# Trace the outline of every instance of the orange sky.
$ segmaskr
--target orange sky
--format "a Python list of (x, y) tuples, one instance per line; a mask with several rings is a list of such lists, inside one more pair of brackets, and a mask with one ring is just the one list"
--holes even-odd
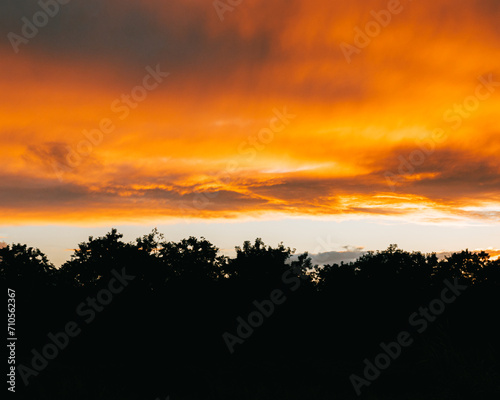
[[(244, 1), (220, 19), (211, 1), (191, 0), (126, 2), (93, 0), (66, 4), (30, 42), (20, 44), (16, 54), (7, 36), (8, 32), (21, 33), (21, 16), (31, 18), (40, 6), (23, 1), (1, 6), (0, 80), (3, 94), (0, 100), (0, 159), (0, 212), (2, 224), (93, 223), (167, 221), (175, 219), (297, 216), (343, 218), (381, 217), (424, 222), (497, 222), (500, 212), (498, 111), (500, 106), (499, 2), (495, 0), (447, 1), (401, 1), (390, 22), (348, 61), (340, 44), (354, 45), (355, 27), (364, 28), (376, 12), (388, 9), (388, 1), (335, 2), (329, 1)], [(156, 66), (169, 74), (134, 107), (125, 106), (120, 96), (131, 93)], [(104, 118), (111, 127), (94, 146), (86, 147), (84, 131), (98, 128)], [(422, 154), (419, 145), (432, 150)]]

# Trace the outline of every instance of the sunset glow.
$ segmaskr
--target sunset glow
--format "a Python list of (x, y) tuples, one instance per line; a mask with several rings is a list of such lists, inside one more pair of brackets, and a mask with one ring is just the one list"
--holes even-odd
[[(1, 68), (0, 151), (2, 166), (0, 185), (1, 226), (62, 224), (79, 226), (140, 224), (146, 227), (181, 222), (292, 218), (297, 217), (342, 221), (369, 218), (421, 224), (497, 225), (500, 214), (500, 141), (498, 117), (500, 106), (500, 54), (498, 50), (500, 5), (496, 0), (472, 0), (461, 6), (455, 1), (353, 1), (244, 1), (223, 13), (210, 0), (125, 2), (92, 0), (61, 5), (58, 13), (29, 41), (13, 44), (9, 31), (21, 35), (23, 16), (30, 20), (39, 7), (36, 3), (12, 2), (0, 6), (3, 39), (0, 43)], [(360, 41), (367, 46), (346, 54), (346, 44), (352, 49)]]

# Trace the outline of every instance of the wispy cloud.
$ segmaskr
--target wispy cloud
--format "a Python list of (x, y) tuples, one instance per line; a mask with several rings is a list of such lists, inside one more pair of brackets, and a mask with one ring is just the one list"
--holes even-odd
[[(123, 221), (163, 218), (244, 218), (250, 215), (299, 215), (347, 218), (379, 216), (434, 223), (441, 221), (491, 223), (498, 221), (500, 206), (497, 113), (500, 102), (500, 90), (491, 94), (421, 165), (411, 169), (400, 160), (425, 144), (433, 129), (452, 126), (447, 110), (457, 110), (476, 88), (478, 75), (500, 79), (497, 24), (500, 11), (497, 1), (469, 1), (466, 6), (447, 0), (436, 3), (405, 1), (405, 9), (348, 65), (338, 44), (353, 40), (355, 26), (363, 27), (388, 2), (375, 0), (337, 3), (324, 0), (311, 4), (302, 0), (267, 2), (261, 0), (242, 5), (221, 22), (211, 3), (199, 0), (187, 1), (105, 2), (69, 2), (18, 54), (14, 53), (6, 33), (21, 32), (23, 16), (29, 18), (39, 9), (37, 3), (24, 0), (0, 4), (2, 73), (0, 79), (7, 95), (0, 100), (0, 131), (2, 167), (0, 187), (2, 222), (45, 221)], [(120, 124), (120, 114), (112, 105), (116, 98), (127, 94), (143, 76), (145, 66), (160, 63), (173, 74)], [(82, 139), (84, 130), (96, 129), (104, 117), (112, 117), (117, 126), (88, 157), (65, 173), (63, 182), (59, 182), (55, 169), (67, 163), (68, 147), (74, 148)], [(276, 132), (270, 144), (254, 142), (261, 130), (269, 126), (270, 110), (284, 106), (297, 116), (285, 131)], [(389, 190), (383, 172), (403, 170), (394, 188)], [(238, 165), (227, 175), (228, 165)], [(200, 202), (200, 192), (208, 199)]]

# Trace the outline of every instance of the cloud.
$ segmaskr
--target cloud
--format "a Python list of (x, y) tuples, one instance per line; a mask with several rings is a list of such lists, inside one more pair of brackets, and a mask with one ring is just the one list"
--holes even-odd
[(352, 262), (356, 260), (366, 253), (362, 248), (355, 248), (355, 249), (343, 251), (332, 251), (315, 254), (310, 255), (313, 265), (328, 265), (339, 264), (342, 262), (347, 263)]
[[(221, 32), (212, 32), (209, 20), (217, 18), (211, 3), (203, 2), (187, 2), (178, 0), (167, 2), (150, 1), (141, 3), (112, 0), (105, 3), (97, 0), (73, 0), (59, 10), (29, 43), (20, 45), (20, 54), (32, 54), (46, 60), (59, 60), (63, 63), (73, 59), (85, 63), (98, 59), (119, 69), (119, 74), (130, 79), (131, 74), (143, 69), (144, 66), (159, 63), (166, 65), (177, 74), (192, 72), (201, 73), (209, 71), (212, 77), (219, 75), (221, 79), (230, 70), (246, 62), (254, 62), (266, 57), (269, 39), (264, 32), (245, 39), (237, 29), (230, 28)], [(34, 13), (41, 11), (37, 2), (26, 0), (3, 2), (0, 8), (2, 31), (22, 34), (22, 17), (32, 20)], [(12, 50), (9, 41), (1, 41), (4, 51)]]
[[(353, 262), (368, 252), (361, 247), (356, 247), (346, 246), (346, 251), (333, 251), (323, 252), (316, 254), (309, 254), (313, 265), (320, 265), (318, 266), (327, 265), (340, 264), (341, 262), (348, 263)], [(477, 249), (473, 252), (479, 252), (484, 251), (489, 254), (491, 259), (494, 260), (500, 256), (500, 250), (490, 249), (483, 250), (481, 249)], [(452, 255), (454, 251), (442, 251), (435, 253), (438, 259), (441, 260)], [(293, 255), (290, 260), (294, 260), (298, 259), (298, 255)]]
[[(404, 10), (348, 63), (339, 47), (342, 42), (354, 43), (354, 28), (363, 29), (374, 13), (387, 7), (387, 1), (315, 2), (314, 6), (304, 0), (243, 2), (220, 21), (212, 3), (200, 0), (180, 1), (107, 2), (72, 0), (15, 55), (6, 37), (8, 32), (20, 32), (22, 16), (30, 18), (39, 8), (38, 1), (10, 0), (0, 4), (2, 72), (0, 79), (7, 95), (0, 99), (0, 156), (3, 162), (0, 186), (0, 210), (6, 221), (89, 221), (170, 218), (242, 218), (274, 214), (344, 218), (385, 217), (432, 222), (473, 220), (483, 224), (497, 222), (500, 209), (497, 116), (500, 98), (497, 90), (461, 119), (460, 129), (452, 129), (444, 113), (463, 105), (475, 93), (479, 77), (491, 73), (500, 80), (498, 48), (498, 3), (475, 0), (463, 5), (447, 0), (435, 3), (402, 1)], [(125, 119), (111, 105), (118, 99), (127, 98), (143, 80), (146, 66), (159, 66), (172, 74), (142, 101), (132, 105)], [(102, 119), (110, 119), (116, 128), (74, 166), (66, 168), (69, 156), (86, 138), (84, 131), (98, 129)], [(424, 161), (410, 170), (400, 160), (411, 156), (437, 127), (447, 130), (449, 136)], [(276, 109), (287, 110), (296, 117), (275, 131), (270, 141), (261, 137), (274, 121)], [(397, 175), (396, 185), (391, 188), (385, 177), (387, 171)], [(55, 166), (63, 166), (62, 181)]]

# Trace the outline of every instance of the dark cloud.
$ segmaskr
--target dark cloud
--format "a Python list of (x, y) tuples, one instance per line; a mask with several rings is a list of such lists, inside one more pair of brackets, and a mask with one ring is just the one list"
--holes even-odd
[(38, 144), (33, 144), (27, 145), (26, 150), (22, 157), (27, 163), (38, 166), (48, 173), (55, 179), (63, 178), (83, 172), (89, 169), (97, 169), (102, 167), (102, 165), (92, 152), (87, 156), (79, 156), (74, 150), (72, 146), (67, 142), (45, 142)]
[[(65, 62), (65, 60), (104, 61), (117, 66), (117, 74), (126, 75), (128, 71), (142, 71), (145, 66), (160, 63), (179, 74), (194, 70), (204, 74), (210, 72), (211, 76), (221, 78), (242, 63), (259, 62), (268, 55), (270, 37), (264, 31), (246, 39), (234, 28), (229, 28), (215, 36), (210, 32), (209, 22), (211, 18), (217, 18), (211, 2), (199, 3), (197, 7), (190, 3), (177, 0), (163, 3), (161, 15), (146, 7), (142, 3), (127, 1), (74, 0), (66, 5), (62, 6), (59, 13), (51, 19), (27, 45), (21, 45), (20, 50), (29, 54)], [(25, 0), (3, 2), (0, 6), (1, 37), (6, 38), (8, 32), (21, 33), (22, 17), (30, 19), (40, 8), (36, 1)], [(9, 40), (2, 40), (2, 46), (11, 50)]]
[[(307, 201), (313, 203), (318, 199), (330, 196), (337, 196), (349, 194), (370, 194), (382, 188), (382, 184), (371, 179), (370, 175), (344, 178), (320, 178), (312, 177), (308, 178), (294, 177), (283, 177), (279, 183), (262, 185), (258, 184), (250, 185), (252, 192), (260, 195), (271, 196), (281, 200), (292, 201)], [(335, 203), (332, 199), (330, 204)]]
[(83, 187), (73, 184), (58, 184), (53, 181), (30, 177), (15, 176), (2, 174), (0, 177), (0, 203), (4, 209), (28, 210), (35, 210), (46, 211), (47, 209), (54, 210), (62, 208), (73, 208), (77, 209), (84, 206), (84, 201), (88, 199), (88, 191)]
[[(427, 197), (433, 200), (450, 201), (468, 198), (490, 198), (493, 193), (497, 193), (500, 186), (500, 165), (496, 157), (487, 157), (478, 154), (474, 150), (456, 149), (439, 149), (422, 159), (423, 162), (414, 163), (410, 162), (410, 155), (416, 151), (421, 153), (420, 148), (401, 148), (394, 152), (392, 156), (388, 158), (385, 171), (380, 170), (380, 177), (389, 172), (396, 176), (390, 180), (398, 183), (395, 190), (399, 193), (414, 194)], [(409, 179), (414, 175), (421, 174), (422, 178), (415, 180)]]

